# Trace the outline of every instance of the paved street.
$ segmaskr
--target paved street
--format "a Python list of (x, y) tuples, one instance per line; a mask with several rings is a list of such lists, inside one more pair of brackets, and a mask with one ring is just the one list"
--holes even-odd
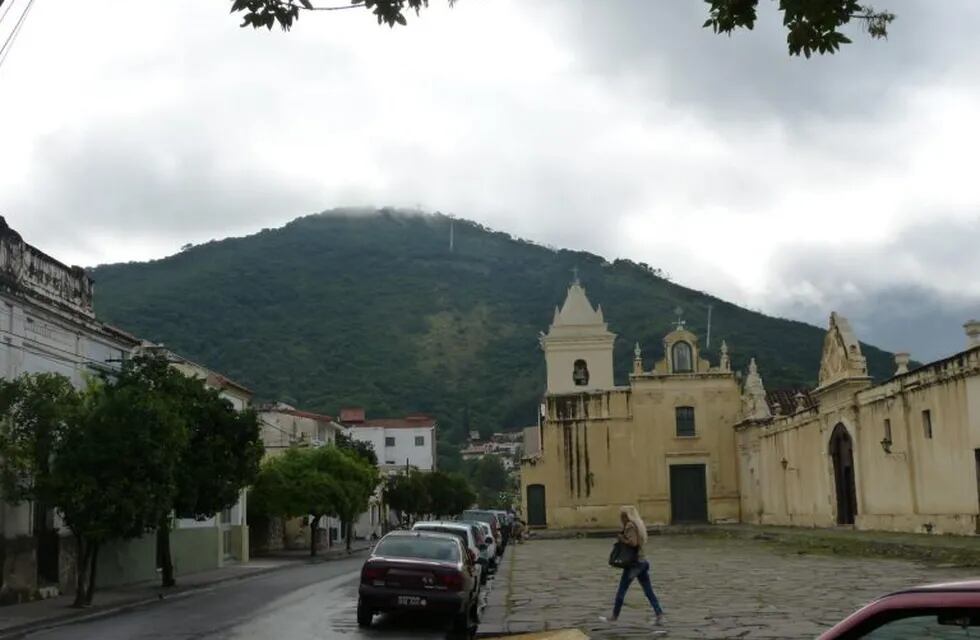
[(83, 638), (106, 640), (212, 640), (263, 639), (286, 640), (387, 638), (446, 639), (445, 626), (415, 620), (376, 618), (375, 627), (365, 631), (357, 628), (355, 620), (357, 580), (363, 557), (289, 569), (253, 578), (225, 583), (171, 600), (87, 622), (83, 622), (25, 636), (31, 640), (75, 640)]
[[(653, 584), (667, 617), (669, 638), (812, 638), (836, 621), (877, 595), (915, 583), (972, 577), (976, 573), (961, 569), (927, 567), (906, 561), (782, 553), (764, 542), (670, 535), (650, 537), (647, 552), (653, 566)], [(621, 621), (614, 626), (600, 624), (597, 616), (610, 613), (619, 575), (606, 564), (612, 541), (596, 539), (536, 541), (514, 547), (506, 621), (511, 630), (538, 630), (577, 626), (594, 638), (604, 640), (650, 637), (649, 606), (636, 582), (630, 587)]]

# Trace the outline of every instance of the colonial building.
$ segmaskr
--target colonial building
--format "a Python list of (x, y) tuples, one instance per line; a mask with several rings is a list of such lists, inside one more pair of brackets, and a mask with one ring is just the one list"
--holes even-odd
[(846, 319), (832, 313), (822, 355), (817, 388), (807, 391), (767, 393), (754, 360), (746, 379), (742, 419), (735, 427), (739, 448), (742, 512), (743, 521), (769, 524), (815, 526), (852, 525), (856, 528), (929, 533), (975, 534), (980, 528), (980, 322), (967, 322), (967, 349), (947, 358), (908, 371), (909, 354), (897, 353), (895, 376), (879, 385), (872, 385), (859, 344)]
[(337, 434), (344, 432), (343, 426), (329, 416), (301, 410), (284, 403), (262, 405), (258, 409), (262, 438), (267, 456), (276, 455), (291, 447), (317, 447), (335, 443)]
[[(23, 374), (56, 373), (69, 377), (76, 386), (83, 386), (86, 378), (99, 372), (118, 369), (122, 361), (139, 342), (135, 337), (97, 320), (92, 306), (93, 284), (81, 267), (69, 267), (27, 243), (0, 216), (0, 376), (10, 380)], [(0, 526), (3, 532), (3, 544), (0, 550), (0, 599), (7, 601), (54, 593), (73, 582), (72, 540), (59, 531), (60, 521), (52, 509), (26, 503), (11, 505), (4, 502), (0, 506)]]
[[(69, 267), (25, 242), (0, 216), (0, 377), (11, 380), (23, 374), (52, 373), (64, 375), (81, 388), (93, 374), (116, 371), (136, 350), (158, 348), (97, 319), (93, 307), (93, 282), (80, 267)], [(12, 505), (0, 500), (0, 528), (4, 534), (0, 552), (0, 601), (10, 602), (74, 590), (75, 544), (55, 511), (42, 505), (23, 503)], [(248, 558), (244, 492), (238, 505), (207, 520), (178, 519), (171, 537), (175, 570), (180, 575)], [(100, 587), (157, 578), (155, 536), (151, 534), (138, 539), (111, 542), (100, 549), (96, 574)], [(202, 378), (241, 411), (250, 403), (251, 392), (223, 376), (168, 352), (168, 356), (184, 374)]]
[(646, 369), (639, 344), (635, 347), (633, 367), (627, 387), (614, 385), (613, 344), (616, 336), (609, 331), (600, 308), (593, 308), (577, 280), (569, 289), (563, 306), (556, 310), (548, 333), (541, 336), (547, 371), (547, 387), (540, 426), (529, 431), (520, 477), (530, 526), (567, 527), (618, 527), (618, 511), (622, 504), (635, 504), (651, 525), (678, 522), (735, 522), (740, 518), (734, 432), (731, 426), (737, 420), (741, 394), (723, 345), (721, 361), (714, 366), (701, 356), (698, 338), (681, 323), (664, 338), (665, 358)]
[(525, 456), (522, 462), (522, 493), (529, 525), (553, 527), (616, 527), (619, 505), (636, 504), (649, 525), (690, 522), (740, 522), (808, 526), (853, 526), (860, 529), (967, 534), (980, 533), (980, 322), (967, 322), (967, 350), (909, 371), (909, 354), (896, 354), (896, 375), (881, 384), (873, 385), (857, 339), (845, 318), (832, 313), (815, 389), (766, 390), (754, 358), (741, 389), (735, 378), (724, 342), (716, 367), (701, 357), (697, 337), (680, 323), (664, 340), (664, 358), (646, 370), (638, 344), (628, 385), (618, 388), (613, 381), (612, 345), (615, 338), (606, 325), (600, 308), (593, 308), (580, 284), (575, 282), (541, 342), (547, 366), (547, 386), (539, 426), (525, 430)]
[[(301, 410), (282, 402), (264, 405), (258, 408), (258, 413), (266, 458), (280, 455), (289, 448), (300, 447), (321, 447), (335, 444), (337, 435), (345, 430), (332, 416)], [(288, 519), (257, 517), (252, 520), (250, 532), (253, 536), (252, 549), (256, 552), (265, 552), (284, 548), (293, 549), (310, 549), (310, 517)], [(338, 539), (340, 534), (340, 523), (337, 518), (320, 518), (317, 543), (319, 548), (329, 548), (333, 541)]]

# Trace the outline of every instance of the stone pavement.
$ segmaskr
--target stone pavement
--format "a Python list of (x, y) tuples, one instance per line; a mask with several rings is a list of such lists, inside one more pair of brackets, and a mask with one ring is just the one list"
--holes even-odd
[[(976, 577), (975, 570), (923, 565), (904, 560), (802, 554), (756, 540), (724, 539), (716, 536), (674, 535), (651, 537), (646, 550), (653, 567), (653, 584), (666, 614), (669, 638), (812, 638), (860, 606), (884, 593), (919, 583)], [(637, 583), (631, 586), (620, 621), (616, 625), (600, 624), (597, 616), (609, 614), (620, 574), (606, 564), (612, 540), (585, 539), (534, 541), (509, 548), (508, 576), (501, 576), (508, 585), (502, 622), (493, 621), (499, 631), (522, 632), (577, 627), (593, 638), (603, 640), (651, 637), (654, 628), (649, 625), (650, 609)]]
[[(0, 638), (18, 637), (26, 632), (55, 627), (71, 622), (114, 614), (120, 611), (171, 598), (188, 597), (214, 585), (234, 580), (242, 579), (305, 564), (349, 557), (345, 549), (323, 552), (315, 558), (310, 558), (308, 552), (298, 553), (282, 552), (273, 557), (262, 557), (246, 563), (228, 565), (218, 569), (177, 576), (177, 587), (163, 589), (157, 581), (96, 589), (93, 606), (82, 609), (72, 608), (73, 595), (66, 595), (14, 605), (0, 607)], [(360, 545), (351, 552), (356, 554), (367, 549), (369, 545)]]

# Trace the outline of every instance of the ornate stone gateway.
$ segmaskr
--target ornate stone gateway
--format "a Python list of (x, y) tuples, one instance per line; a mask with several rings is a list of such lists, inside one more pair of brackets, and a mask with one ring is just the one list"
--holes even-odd
[(706, 482), (706, 468), (704, 464), (676, 464), (670, 466), (670, 480), (671, 520), (672, 524), (699, 523), (708, 523), (708, 517)]
[(857, 510), (857, 506), (852, 439), (843, 424), (838, 424), (834, 429), (830, 441), (830, 453), (833, 463), (836, 493), (837, 521), (838, 525), (854, 525)]

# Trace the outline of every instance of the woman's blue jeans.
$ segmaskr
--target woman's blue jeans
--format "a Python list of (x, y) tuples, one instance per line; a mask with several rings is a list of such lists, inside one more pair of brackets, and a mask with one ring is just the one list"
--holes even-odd
[(661, 616), (663, 612), (656, 595), (653, 590), (650, 577), (650, 566), (649, 562), (644, 560), (631, 567), (624, 568), (615, 599), (613, 616), (618, 617), (621, 611), (627, 591), (634, 578), (637, 579), (656, 614)]

